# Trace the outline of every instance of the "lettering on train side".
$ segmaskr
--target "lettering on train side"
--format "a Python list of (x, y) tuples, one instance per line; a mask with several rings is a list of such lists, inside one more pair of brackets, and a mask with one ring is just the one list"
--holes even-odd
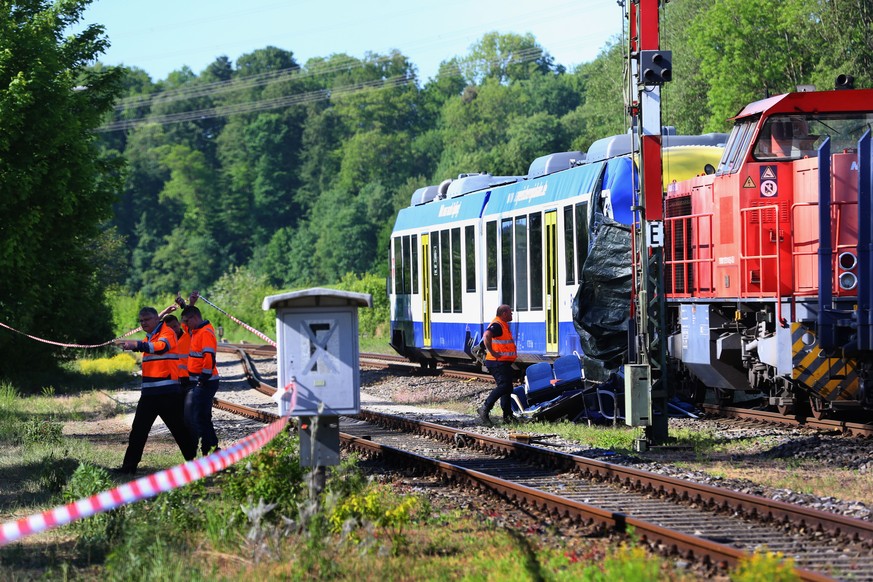
[(454, 218), (458, 216), (460, 212), (461, 206), (461, 202), (456, 202), (451, 204), (442, 206), (440, 207), (438, 215), (441, 218), (449, 217)]
[(515, 194), (514, 201), (517, 204), (525, 201), (544, 196), (546, 195), (548, 184), (544, 184), (526, 189), (520, 191)]

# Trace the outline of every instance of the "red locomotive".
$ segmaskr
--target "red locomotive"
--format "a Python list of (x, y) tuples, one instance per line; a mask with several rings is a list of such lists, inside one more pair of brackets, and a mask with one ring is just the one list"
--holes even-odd
[(873, 410), (873, 265), (871, 227), (873, 220), (870, 131), (873, 126), (873, 90), (854, 90), (849, 76), (839, 76), (836, 90), (788, 93), (749, 104), (737, 115), (721, 161), (714, 173), (666, 185), (664, 257), (670, 360), (686, 387), (713, 387), (723, 402), (730, 402), (738, 391), (763, 395), (784, 414), (798, 413), (808, 406), (816, 417), (845, 408)]

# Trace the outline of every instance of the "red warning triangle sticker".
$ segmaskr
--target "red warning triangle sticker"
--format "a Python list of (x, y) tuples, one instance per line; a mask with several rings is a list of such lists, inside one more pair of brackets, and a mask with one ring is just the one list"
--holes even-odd
[(761, 175), (762, 180), (765, 179), (775, 179), (776, 177), (775, 172), (772, 166), (765, 166), (763, 171)]
[(746, 180), (743, 186), (743, 188), (754, 188), (756, 187), (754, 182), (750, 175)]

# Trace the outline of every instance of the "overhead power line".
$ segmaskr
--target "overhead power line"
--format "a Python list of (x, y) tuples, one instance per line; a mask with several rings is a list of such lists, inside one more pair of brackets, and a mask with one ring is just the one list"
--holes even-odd
[(384, 80), (380, 79), (372, 81), (342, 86), (330, 89), (325, 89), (273, 98), (239, 103), (223, 106), (132, 120), (121, 120), (104, 125), (96, 129), (97, 132), (110, 132), (128, 129), (145, 124), (157, 124), (161, 125), (191, 121), (202, 120), (239, 114), (256, 112), (325, 100), (355, 93), (371, 88), (384, 89), (402, 86), (414, 81), (414, 77), (408, 76), (401, 76)]
[[(161, 125), (222, 117), (239, 114), (256, 112), (315, 102), (374, 88), (385, 89), (405, 85), (416, 81), (415, 75), (405, 75), (386, 79), (381, 79), (271, 98), (249, 101), (170, 114), (110, 122), (95, 130), (102, 133), (124, 130), (145, 124), (157, 124)], [(115, 108), (118, 113), (133, 108), (149, 107), (154, 104), (203, 97), (211, 97), (221, 94), (261, 86), (275, 81), (296, 79), (354, 68), (363, 68), (373, 63), (358, 61), (352, 68), (338, 63), (332, 67), (302, 73), (297, 69), (284, 69), (243, 78), (238, 80), (224, 81), (199, 85), (188, 90), (182, 89), (154, 94), (146, 98), (119, 103)], [(532, 47), (512, 54), (507, 59), (483, 60), (481, 64), (487, 66), (497, 64), (509, 65), (534, 61), (543, 55), (544, 51), (538, 47)], [(442, 74), (461, 73), (461, 66), (456, 63), (440, 69)], [(383, 57), (378, 60), (387, 60), (392, 57)]]

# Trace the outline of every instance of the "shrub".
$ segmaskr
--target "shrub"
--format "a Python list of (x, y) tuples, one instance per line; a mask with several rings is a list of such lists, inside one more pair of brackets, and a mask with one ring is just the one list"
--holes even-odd
[(85, 359), (76, 361), (76, 367), (82, 374), (100, 374), (111, 375), (119, 373), (133, 373), (137, 368), (137, 362), (136, 357), (129, 353), (121, 353), (109, 358)]
[[(220, 475), (223, 492), (228, 500), (239, 505), (256, 503), (260, 500), (275, 505), (274, 519), (281, 515), (290, 517), (296, 514), (298, 501), (303, 490), (305, 470), (300, 466), (298, 449), (299, 439), (286, 430), (278, 435), (258, 453), (248, 458), (248, 462), (234, 467)], [(238, 519), (244, 516), (241, 508), (237, 514)]]
[(28, 445), (39, 444), (52, 445), (61, 444), (63, 439), (62, 430), (62, 424), (47, 420), (33, 419), (25, 422), (21, 427), (20, 438), (20, 443)]
[(731, 580), (737, 582), (750, 582), (764, 580), (771, 582), (786, 582), (800, 580), (794, 570), (795, 565), (793, 559), (785, 556), (782, 552), (773, 552), (757, 550), (750, 558), (741, 561), (734, 571), (730, 575)]
[(328, 517), (331, 530), (335, 533), (344, 533), (357, 544), (363, 540), (354, 532), (361, 528), (367, 529), (371, 526), (382, 530), (387, 533), (393, 543), (393, 551), (396, 553), (405, 541), (403, 531), (423, 506), (416, 496), (403, 496), (396, 494), (389, 486), (375, 485), (360, 493), (354, 493), (338, 501)]
[[(79, 533), (79, 543), (84, 544), (89, 553), (93, 552), (102, 553), (108, 548), (109, 544), (118, 534), (123, 523), (124, 507), (109, 512), (97, 514), (83, 520), (75, 521), (69, 526)], [(62, 494), (63, 500), (67, 503), (76, 501), (110, 489), (114, 487), (114, 483), (105, 469), (86, 463), (81, 463), (73, 473)]]

